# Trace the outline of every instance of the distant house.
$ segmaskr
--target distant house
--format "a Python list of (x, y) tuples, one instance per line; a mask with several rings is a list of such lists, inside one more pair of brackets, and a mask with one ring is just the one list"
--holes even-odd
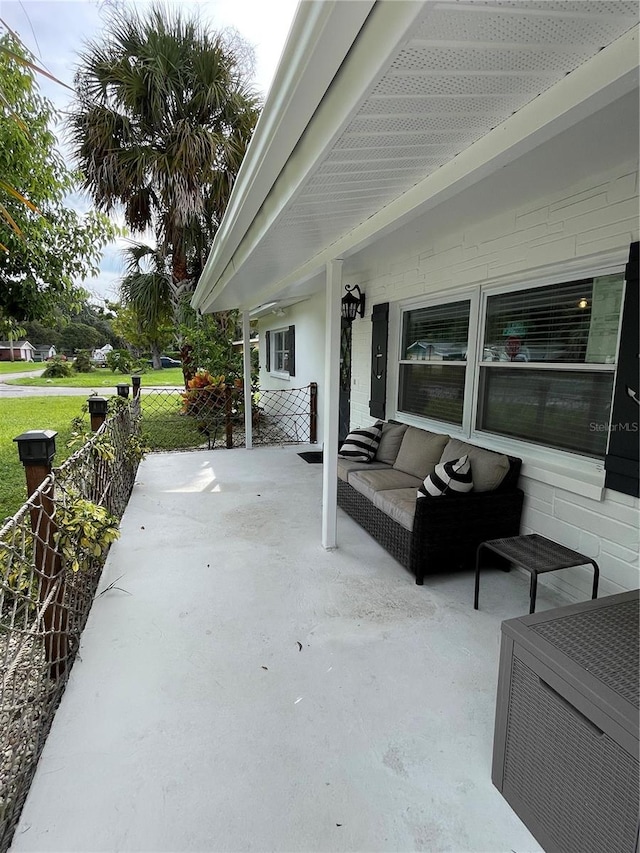
[(93, 350), (92, 355), (92, 361), (96, 364), (102, 366), (106, 365), (107, 356), (113, 349), (112, 345), (106, 344), (101, 348)]
[[(29, 341), (23, 340), (21, 341), (14, 341), (11, 343), (7, 341), (0, 341), (0, 361), (34, 361), (35, 347)], [(12, 349), (13, 351), (13, 359), (12, 356)]]
[(56, 347), (52, 345), (41, 344), (35, 346), (34, 357), (34, 361), (42, 362), (54, 357), (57, 353)]

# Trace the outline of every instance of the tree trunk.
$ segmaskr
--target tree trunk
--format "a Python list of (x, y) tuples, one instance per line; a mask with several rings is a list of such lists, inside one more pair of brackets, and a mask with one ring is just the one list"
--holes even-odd
[(10, 354), (10, 358), (11, 362), (14, 362), (15, 358), (13, 346), (13, 334), (11, 330), (9, 330), (8, 335)]
[(176, 252), (172, 257), (172, 275), (173, 283), (176, 288), (179, 287), (182, 282), (189, 278), (188, 273), (186, 256), (181, 252)]
[(156, 343), (152, 343), (151, 345), (152, 367), (155, 369), (162, 369), (161, 357), (161, 353)]
[(182, 362), (182, 368), (185, 386), (185, 389), (188, 389), (188, 382), (195, 377), (196, 370), (196, 366), (193, 359), (193, 345), (186, 343), (180, 348), (180, 355)]

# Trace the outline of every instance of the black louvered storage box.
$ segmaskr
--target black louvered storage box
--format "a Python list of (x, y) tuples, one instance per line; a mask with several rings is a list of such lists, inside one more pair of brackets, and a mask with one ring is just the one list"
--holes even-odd
[(503, 622), (493, 758), (492, 780), (547, 853), (638, 853), (639, 786), (638, 741), (639, 678), (639, 592), (635, 591)]

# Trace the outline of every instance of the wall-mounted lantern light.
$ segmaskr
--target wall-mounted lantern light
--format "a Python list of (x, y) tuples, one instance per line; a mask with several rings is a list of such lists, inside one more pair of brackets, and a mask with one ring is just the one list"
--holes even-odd
[[(349, 285), (345, 285), (346, 294), (341, 301), (341, 307), (342, 317), (349, 322), (352, 322), (357, 316), (364, 317), (365, 296), (361, 291), (359, 285)], [(352, 292), (357, 290), (357, 296)]]

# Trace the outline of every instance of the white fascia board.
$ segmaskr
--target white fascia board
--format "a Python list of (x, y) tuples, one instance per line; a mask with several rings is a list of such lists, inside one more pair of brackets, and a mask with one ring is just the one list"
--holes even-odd
[(299, 5), (266, 101), (236, 180), (232, 195), (192, 301), (193, 308), (201, 307), (232, 259), (234, 253), (310, 121), (376, 1), (368, 0), (302, 0)]
[(382, 237), (455, 196), (625, 95), (638, 89), (639, 63), (639, 27), (636, 26), (532, 101), (446, 164), (341, 238), (325, 248), (304, 264), (270, 287), (268, 292), (272, 295), (284, 288), (309, 279), (318, 274), (331, 259), (349, 257)]
[[(369, 13), (365, 25), (359, 32), (351, 31), (352, 48), (340, 66), (334, 62), (335, 78), (322, 99), (314, 105), (312, 120), (294, 150), (290, 150), (275, 182), (265, 195), (259, 196), (261, 204), (229, 257), (221, 253), (216, 240), (201, 279), (208, 276), (200, 295), (197, 289), (191, 304), (203, 311), (218, 310), (213, 307), (216, 300), (268, 231), (283, 210), (301, 188), (321, 157), (329, 150), (368, 92), (372, 83), (389, 63), (397, 48), (407, 37), (414, 22), (424, 11), (423, 0), (378, 0), (372, 3), (361, 0), (336, 0), (340, 12), (351, 6), (365, 5)], [(344, 21), (337, 17), (332, 21), (337, 33), (344, 28)], [(235, 304), (248, 306), (251, 298), (233, 299)], [(311, 63), (306, 73), (314, 73)]]

